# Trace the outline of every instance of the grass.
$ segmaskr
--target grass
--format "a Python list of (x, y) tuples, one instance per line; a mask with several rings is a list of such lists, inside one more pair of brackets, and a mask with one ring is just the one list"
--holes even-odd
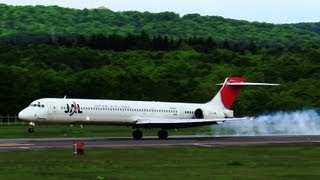
[[(0, 138), (35, 138), (58, 137), (131, 137), (132, 130), (131, 127), (115, 126), (110, 126), (102, 125), (98, 126), (94, 125), (86, 125), (81, 128), (80, 125), (71, 126), (69, 125), (39, 125), (35, 126), (35, 133), (31, 133), (31, 134), (27, 132), (27, 126), (23, 126), (19, 125), (13, 126), (0, 126)], [(172, 130), (168, 130), (169, 136), (174, 135), (193, 135), (198, 134), (205, 135), (211, 133), (211, 129), (208, 125), (204, 127), (187, 128), (185, 129)], [(158, 129), (142, 129), (144, 136), (157, 136)]]
[(0, 152), (0, 179), (110, 179), (300, 179), (304, 178), (311, 179), (320, 179), (320, 159), (319, 157), (320, 147), (316, 146), (270, 146), (226, 147), (213, 148), (203, 147), (177, 146), (176, 147), (146, 148), (121, 148), (99, 149), (85, 149), (85, 155), (81, 156), (73, 155), (73, 149), (54, 149), (30, 151), (28, 150), (22, 151)]

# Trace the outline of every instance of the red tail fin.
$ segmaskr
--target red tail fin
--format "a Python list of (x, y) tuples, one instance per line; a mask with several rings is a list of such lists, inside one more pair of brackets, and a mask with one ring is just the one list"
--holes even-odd
[(246, 79), (245, 78), (235, 77), (230, 77), (226, 78), (223, 84), (218, 84), (223, 86), (221, 88), (219, 91), (216, 95), (209, 103), (217, 106), (221, 106), (225, 108), (230, 109), (232, 105), (240, 91), (240, 89), (244, 86), (240, 84), (243, 83), (244, 83)]
[(280, 84), (263, 83), (245, 82), (246, 80), (245, 78), (235, 77), (229, 77), (227, 78), (226, 78), (224, 83), (223, 84), (219, 84), (217, 85), (222, 85), (222, 87), (214, 98), (209, 102), (207, 103), (213, 104), (217, 106), (223, 107), (229, 109), (230, 109), (232, 105), (240, 91), (240, 89), (244, 87), (245, 86), (275, 86)]
[(225, 108), (230, 109), (240, 91), (241, 88), (243, 88), (243, 86), (230, 86), (226, 83), (238, 83), (245, 82), (246, 80), (245, 78), (233, 77), (228, 77), (220, 90), (220, 92), (221, 100)]

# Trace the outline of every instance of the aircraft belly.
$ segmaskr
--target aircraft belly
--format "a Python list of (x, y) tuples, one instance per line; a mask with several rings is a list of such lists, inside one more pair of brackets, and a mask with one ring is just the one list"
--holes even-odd
[(75, 121), (75, 123), (88, 124), (97, 124), (114, 125), (130, 125), (135, 123), (134, 121), (127, 119), (129, 118), (119, 117), (114, 117), (110, 116), (112, 117), (96, 117), (87, 119), (81, 119), (77, 121)]
[(114, 125), (130, 125), (134, 123), (135, 123), (135, 121), (128, 117), (119, 116), (115, 116), (95, 115), (91, 115), (79, 114), (75, 114), (71, 116), (67, 116), (63, 114), (61, 115), (57, 115), (49, 117), (50, 123), (69, 124), (104, 124), (109, 125), (107, 124)]

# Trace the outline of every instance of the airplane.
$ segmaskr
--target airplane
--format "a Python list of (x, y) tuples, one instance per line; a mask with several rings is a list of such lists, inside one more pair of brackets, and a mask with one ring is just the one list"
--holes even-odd
[(224, 82), (217, 85), (222, 85), (222, 87), (212, 100), (206, 103), (185, 103), (165, 102), (143, 101), (110, 100), (88, 99), (51, 98), (44, 98), (33, 101), (30, 105), (21, 111), (18, 116), (21, 120), (29, 122), (28, 133), (34, 133), (33, 126), (38, 123), (73, 124), (111, 125), (130, 126), (135, 130), (131, 133), (134, 139), (141, 139), (143, 134), (140, 128), (159, 128), (158, 135), (158, 139), (168, 139), (168, 129), (174, 129), (208, 125), (219, 124), (230, 121), (247, 120), (253, 119), (250, 117), (235, 118), (231, 107), (241, 89), (246, 86), (274, 86), (280, 84), (246, 82), (246, 78), (236, 77), (227, 77)]

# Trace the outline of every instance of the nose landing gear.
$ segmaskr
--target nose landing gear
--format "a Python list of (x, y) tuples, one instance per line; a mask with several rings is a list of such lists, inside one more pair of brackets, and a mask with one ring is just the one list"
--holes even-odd
[(34, 133), (35, 132), (33, 127), (29, 127), (28, 130), (29, 133)]
[(35, 132), (33, 127), (35, 126), (35, 123), (31, 122), (30, 121), (28, 129), (28, 133), (34, 133)]

